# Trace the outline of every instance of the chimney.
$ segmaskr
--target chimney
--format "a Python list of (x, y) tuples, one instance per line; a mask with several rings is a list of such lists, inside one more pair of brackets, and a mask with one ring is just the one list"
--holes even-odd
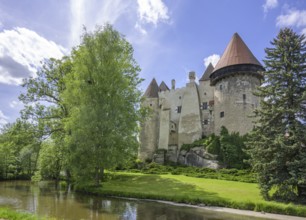
[(171, 84), (172, 85), (171, 89), (174, 90), (175, 90), (175, 79), (172, 79)]
[(194, 71), (190, 71), (189, 73), (189, 77), (190, 83), (193, 82), (195, 82), (195, 72)]

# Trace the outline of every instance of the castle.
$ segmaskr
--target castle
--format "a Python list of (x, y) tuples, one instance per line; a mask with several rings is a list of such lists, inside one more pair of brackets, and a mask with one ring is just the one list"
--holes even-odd
[[(214, 133), (219, 134), (221, 127), (224, 126), (231, 132), (235, 131), (244, 134), (250, 131), (253, 127), (252, 118), (249, 117), (255, 108), (259, 107), (259, 98), (253, 94), (257, 86), (261, 85), (263, 67), (237, 33), (235, 33), (226, 48), (223, 54), (214, 68), (211, 63), (206, 69), (198, 84), (195, 81), (196, 77), (194, 72), (189, 72), (189, 81), (184, 88), (175, 88), (175, 79), (171, 83), (171, 90), (163, 81), (159, 86), (154, 78), (149, 85), (144, 95), (145, 98), (142, 105), (152, 109), (150, 116), (141, 126), (139, 158), (143, 160), (152, 159), (156, 151), (162, 149), (177, 152), (183, 144), (189, 144), (207, 135)], [(171, 159), (176, 162), (176, 157)]]

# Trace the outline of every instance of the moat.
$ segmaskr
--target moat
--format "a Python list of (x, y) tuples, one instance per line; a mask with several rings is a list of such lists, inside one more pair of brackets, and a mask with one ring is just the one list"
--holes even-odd
[(178, 206), (155, 202), (151, 202), (135, 200), (112, 198), (104, 198), (79, 194), (67, 189), (56, 188), (52, 182), (43, 182), (38, 184), (34, 184), (28, 181), (13, 181), (11, 182), (0, 182), (0, 207), (6, 206), (16, 210), (33, 213), (41, 217), (44, 216), (54, 217), (58, 219), (71, 219), (75, 220), (80, 219), (108, 220), (119, 219), (136, 220), (144, 219), (148, 220), (153, 219), (161, 219), (165, 220), (180, 219), (207, 220), (240, 219), (247, 219), (252, 220), (257, 218), (235, 215), (204, 210), (200, 208), (186, 207)]

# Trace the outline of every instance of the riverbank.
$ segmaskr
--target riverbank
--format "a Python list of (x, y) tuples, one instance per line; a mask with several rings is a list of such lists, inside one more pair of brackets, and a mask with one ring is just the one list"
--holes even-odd
[(41, 219), (34, 215), (27, 213), (18, 212), (7, 208), (0, 207), (0, 220), (36, 220)]
[(208, 207), (214, 206), (238, 209), (269, 213), (290, 215), (306, 217), (306, 206), (291, 204), (287, 204), (270, 201), (266, 201), (261, 198), (257, 184), (222, 180), (189, 177), (180, 175), (158, 175), (150, 174), (128, 173), (119, 172), (117, 173), (112, 173), (111, 177), (108, 181), (103, 183), (103, 187), (84, 187), (77, 189), (83, 192), (104, 196), (114, 196), (168, 201)]

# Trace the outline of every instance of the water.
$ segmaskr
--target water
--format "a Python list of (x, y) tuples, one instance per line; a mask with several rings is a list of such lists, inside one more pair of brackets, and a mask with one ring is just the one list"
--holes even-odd
[(37, 184), (33, 184), (28, 181), (13, 181), (11, 182), (0, 182), (0, 207), (4, 206), (19, 210), (37, 214), (39, 216), (45, 216), (54, 217), (58, 219), (67, 219), (76, 220), (80, 219), (105, 220), (121, 219), (134, 220), (177, 220), (181, 219), (192, 220), (217, 220), (230, 219), (240, 220), (244, 219), (253, 220), (257, 218), (207, 211), (200, 208), (186, 207), (178, 206), (155, 202), (112, 198), (104, 198), (79, 194), (73, 192), (69, 190), (56, 189), (53, 183), (44, 182)]

